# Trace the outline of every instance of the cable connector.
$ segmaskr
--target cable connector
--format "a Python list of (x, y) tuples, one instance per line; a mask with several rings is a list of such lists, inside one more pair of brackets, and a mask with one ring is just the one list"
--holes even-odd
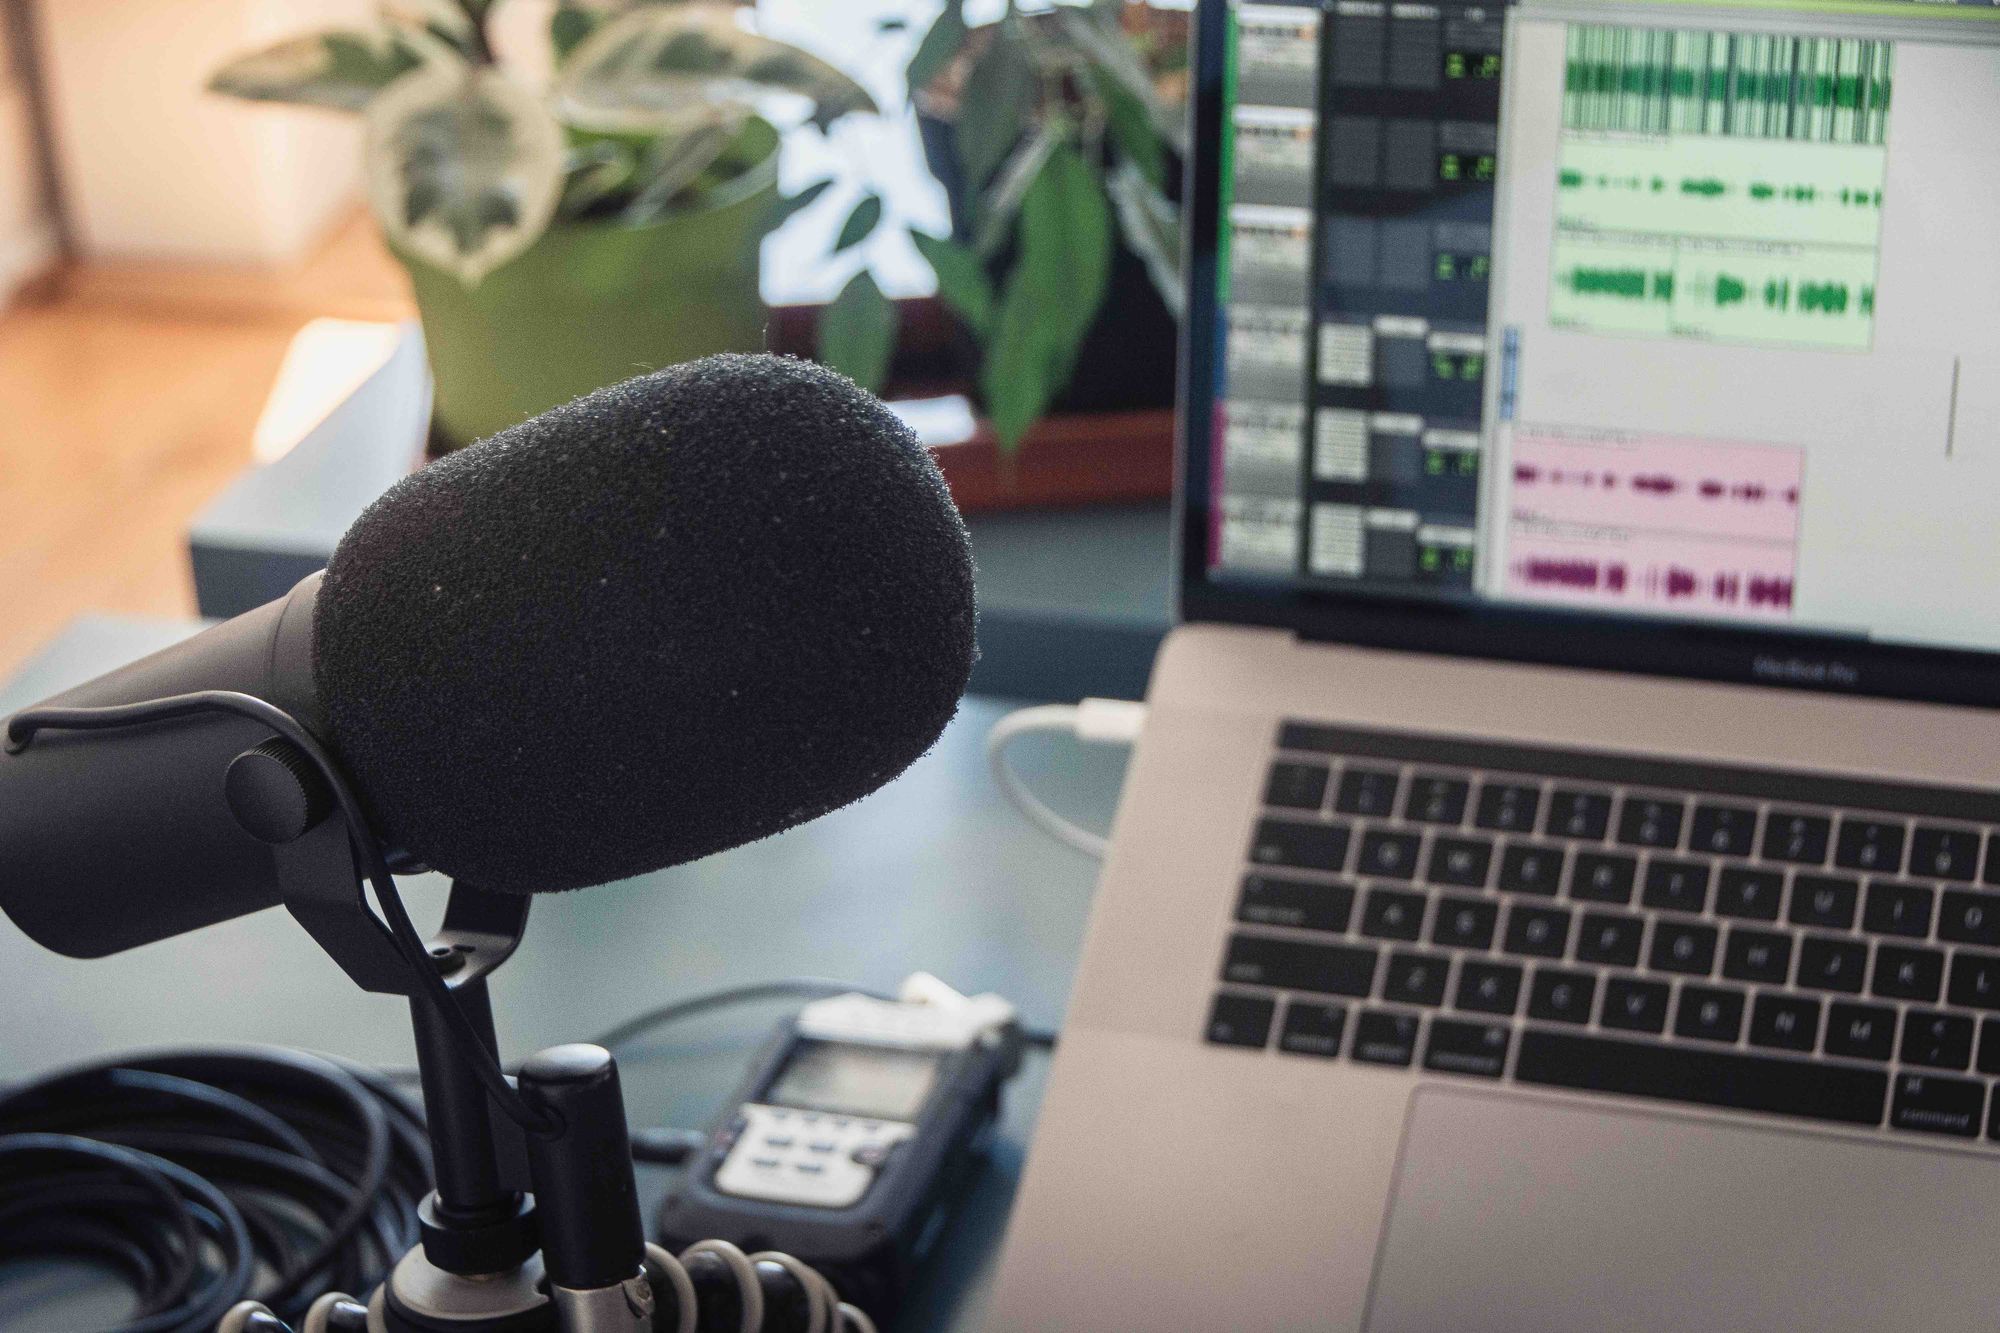
[(1109, 845), (1106, 838), (1061, 816), (1031, 792), (1005, 759), (1006, 746), (1017, 736), (1031, 732), (1068, 734), (1086, 743), (1134, 745), (1142, 732), (1148, 709), (1144, 703), (1090, 697), (1075, 705), (1039, 705), (1020, 709), (1001, 717), (987, 734), (987, 755), (996, 783), (1019, 810), (1035, 826), (1057, 840), (1094, 858), (1102, 859)]
[(1077, 705), (1074, 731), (1078, 739), (1087, 743), (1134, 745), (1139, 738), (1148, 714), (1147, 704), (1133, 701), (1098, 698), (1086, 698)]

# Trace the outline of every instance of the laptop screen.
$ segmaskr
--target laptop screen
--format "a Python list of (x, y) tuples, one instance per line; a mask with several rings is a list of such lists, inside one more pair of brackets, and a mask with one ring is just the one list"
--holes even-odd
[(1185, 402), (1184, 598), (1189, 616), (1270, 622), (1356, 642), (1996, 704), (2000, 639), (2000, 13), (1990, 4), (1872, 0), (1611, 3), (1330, 0), (1301, 4), (1201, 0), (1189, 217), (1193, 237)]

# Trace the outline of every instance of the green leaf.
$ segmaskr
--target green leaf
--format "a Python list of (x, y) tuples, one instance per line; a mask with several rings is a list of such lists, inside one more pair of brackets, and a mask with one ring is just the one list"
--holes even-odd
[(921, 91), (946, 69), (964, 46), (968, 31), (963, 12), (963, 0), (948, 0), (946, 6), (923, 37), (906, 70), (908, 91), (913, 95)]
[(727, 118), (719, 112), (717, 121), (679, 133), (655, 138), (648, 146), (636, 177), (640, 189), (620, 218), (626, 225), (635, 226), (652, 223), (684, 201), (680, 197), (735, 144), (746, 118)]
[(1037, 74), (1032, 57), (1014, 23), (1002, 23), (967, 79), (954, 132), (959, 158), (969, 188), (983, 190), (1024, 134), (1025, 121), (1033, 103)]
[(562, 132), (533, 93), (496, 70), (434, 65), (404, 76), (374, 100), (367, 110), (367, 173), (371, 204), (388, 238), (397, 249), (454, 273), (469, 287), (532, 244), (544, 233), (558, 203), (564, 180), (565, 146)]
[(1177, 321), (1184, 317), (1186, 292), (1183, 272), (1181, 219), (1178, 208), (1131, 163), (1120, 163), (1107, 182), (1107, 191), (1115, 207), (1121, 233), (1128, 247), (1142, 260), (1160, 296)]
[(572, 219), (585, 216), (632, 189), (638, 166), (634, 151), (629, 145), (610, 140), (602, 140), (572, 149), (567, 163), (564, 188), (558, 209), (559, 216)]
[(992, 282), (981, 259), (970, 249), (951, 240), (912, 230), (909, 234), (914, 245), (930, 265), (937, 278), (940, 298), (976, 337), (983, 341), (992, 333), (995, 314)]
[(898, 314), (866, 268), (858, 272), (820, 316), (818, 335), (818, 359), (873, 393), (885, 383), (898, 329)]
[(780, 200), (769, 225), (773, 230), (787, 222), (794, 216), (810, 207), (835, 183), (833, 178), (829, 177), (815, 182), (796, 193)]
[(1056, 120), (1043, 126), (1015, 149), (990, 189), (977, 198), (974, 209), (974, 248), (982, 258), (991, 258), (1006, 245), (1028, 189), (1038, 177), (1050, 153), (1068, 131), (1066, 121)]
[(1006, 283), (999, 314), (982, 369), (981, 386), (1002, 452), (1013, 453), (1028, 430), (1069, 382), (1082, 341), (1100, 312), (1108, 285), (1113, 248), (1111, 208), (1094, 172), (1073, 147), (1060, 144), (1051, 153), (1023, 200), (1018, 257)]
[(873, 233), (883, 216), (883, 200), (872, 192), (863, 197), (849, 214), (840, 231), (833, 249), (835, 255), (860, 243)]
[(245, 99), (288, 103), (353, 112), (362, 110), (381, 90), (422, 63), (420, 55), (395, 31), (384, 26), (373, 30), (335, 30), (288, 39), (229, 61), (209, 79), (210, 91)]
[(575, 49), (562, 69), (553, 94), (559, 117), (571, 126), (603, 132), (669, 133), (684, 126), (715, 123), (718, 111), (739, 119), (753, 112), (756, 97), (775, 92), (801, 95), (812, 103), (811, 121), (822, 127), (851, 112), (878, 109), (866, 90), (848, 75), (802, 50), (749, 32), (740, 24), (734, 4), (708, 3), (641, 4), (599, 27)]
[(1124, 158), (1136, 167), (1146, 181), (1156, 188), (1164, 188), (1167, 171), (1167, 150), (1148, 109), (1125, 88), (1094, 65), (1091, 70), (1092, 81), (1105, 104), (1110, 137)]
[(558, 5), (552, 15), (550, 25), (550, 40), (558, 64), (565, 61), (587, 37), (601, 25), (604, 16), (593, 11), (571, 4)]

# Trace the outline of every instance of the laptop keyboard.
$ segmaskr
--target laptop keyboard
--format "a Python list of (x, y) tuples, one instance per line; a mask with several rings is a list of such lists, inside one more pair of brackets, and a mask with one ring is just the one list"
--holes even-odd
[(2000, 794), (1290, 723), (1280, 729), (1204, 1035), (1209, 1042), (1307, 1059), (1330, 1059), (1955, 1137), (2000, 1139)]

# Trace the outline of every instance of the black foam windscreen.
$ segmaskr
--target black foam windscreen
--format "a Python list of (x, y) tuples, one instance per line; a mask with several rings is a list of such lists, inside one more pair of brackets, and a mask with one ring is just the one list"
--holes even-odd
[(330, 734), (385, 840), (434, 868), (486, 889), (528, 893), (589, 886), (685, 862), (795, 826), (871, 792), (927, 751), (954, 713), (975, 656), (972, 563), (966, 532), (930, 455), (892, 412), (843, 377), (805, 361), (725, 354), (603, 389), (431, 464), (389, 490), (346, 532), (329, 565), (315, 611), (314, 678)]

